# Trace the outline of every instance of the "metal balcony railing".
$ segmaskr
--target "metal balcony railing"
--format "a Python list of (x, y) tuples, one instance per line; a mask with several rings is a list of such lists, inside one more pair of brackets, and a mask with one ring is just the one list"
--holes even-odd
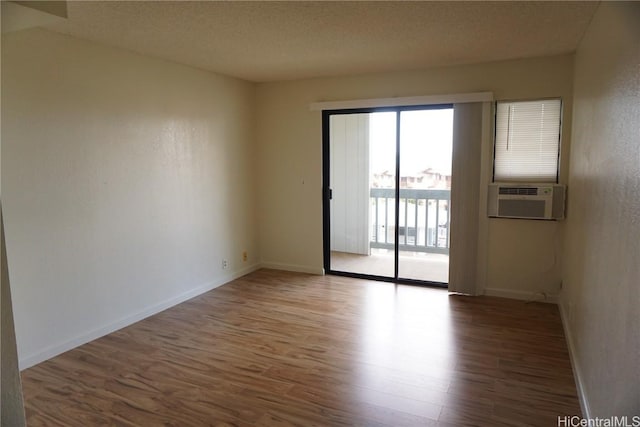
[[(400, 189), (398, 241), (400, 251), (406, 251), (449, 254), (450, 229), (450, 190), (432, 189)], [(370, 242), (370, 248), (394, 249), (395, 233), (395, 190), (390, 188), (370, 188), (372, 228)]]

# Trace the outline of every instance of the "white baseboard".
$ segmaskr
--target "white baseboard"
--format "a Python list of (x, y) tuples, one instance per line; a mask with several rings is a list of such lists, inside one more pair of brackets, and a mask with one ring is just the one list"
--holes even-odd
[(261, 264), (255, 264), (250, 266), (218, 277), (210, 282), (149, 307), (143, 310), (120, 319), (102, 327), (87, 332), (81, 335), (67, 341), (49, 346), (35, 353), (26, 356), (19, 359), (19, 364), (20, 370), (23, 370), (84, 344), (123, 328), (211, 290), (252, 272), (261, 268)]
[(546, 294), (546, 299), (544, 295), (539, 292), (523, 291), (514, 290), (497, 288), (486, 288), (484, 291), (484, 295), (498, 297), (521, 300), (534, 302), (542, 302), (556, 304), (558, 303), (557, 295)]
[(569, 324), (569, 319), (565, 310), (564, 306), (561, 302), (558, 304), (565, 336), (567, 344), (575, 381), (580, 405), (582, 412), (582, 417), (585, 419), (591, 419), (591, 411), (586, 394), (583, 379), (582, 381), (581, 371), (575, 357), (575, 351), (574, 342)]
[(261, 268), (281, 270), (294, 272), (298, 272), (319, 275), (324, 275), (324, 268), (319, 268), (299, 265), (269, 262), (263, 261), (261, 264)]

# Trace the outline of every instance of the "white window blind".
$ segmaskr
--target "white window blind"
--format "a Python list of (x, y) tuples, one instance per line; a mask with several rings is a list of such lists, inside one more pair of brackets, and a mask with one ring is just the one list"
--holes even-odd
[(498, 102), (496, 110), (496, 126), (494, 172), (494, 181), (501, 181), (556, 182), (558, 174), (558, 160), (560, 137), (561, 103), (560, 99), (508, 102)]

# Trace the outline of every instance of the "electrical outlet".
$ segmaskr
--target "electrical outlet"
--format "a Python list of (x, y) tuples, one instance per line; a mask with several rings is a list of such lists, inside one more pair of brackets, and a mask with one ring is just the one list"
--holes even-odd
[(248, 258), (248, 256), (247, 251), (243, 251), (242, 256), (242, 260), (243, 262), (247, 262)]
[(223, 259), (222, 262), (222, 269), (227, 269), (228, 267), (228, 261), (225, 259)]

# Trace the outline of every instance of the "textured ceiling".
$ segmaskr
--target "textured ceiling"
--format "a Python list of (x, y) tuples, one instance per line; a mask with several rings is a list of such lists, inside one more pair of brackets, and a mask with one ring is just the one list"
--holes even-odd
[(256, 82), (399, 70), (410, 70), (439, 66), (561, 54), (574, 51), (599, 3), (593, 2), (343, 2), (305, 1), (301, 2), (241, 1), (221, 2), (161, 1), (154, 2), (72, 1), (68, 3), (68, 20), (46, 27), (55, 31), (94, 41)]

